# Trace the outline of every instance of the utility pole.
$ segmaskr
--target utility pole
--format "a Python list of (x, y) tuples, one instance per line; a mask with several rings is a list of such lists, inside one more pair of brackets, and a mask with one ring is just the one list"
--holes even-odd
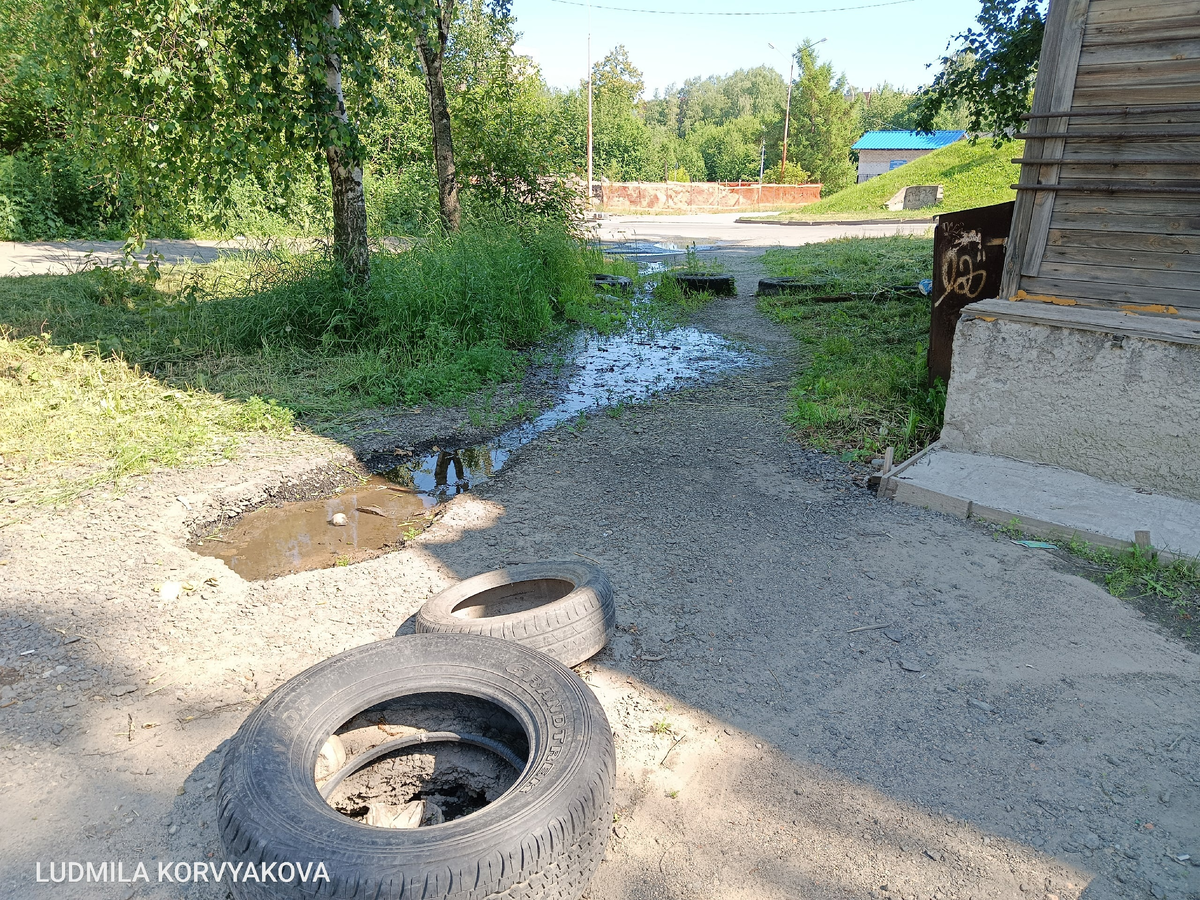
[(590, 14), (591, 9), (589, 1), (588, 13), (587, 61), (588, 71), (588, 102), (587, 125), (587, 165), (588, 199), (589, 207), (593, 202), (593, 70), (591, 52)]
[(786, 182), (786, 168), (789, 132), (790, 120), (790, 104), (792, 93), (793, 83), (794, 59), (793, 55), (789, 69), (789, 73), (787, 97), (785, 112), (785, 122), (782, 147), (781, 174), (780, 183)]
[[(782, 148), (781, 175), (781, 182), (785, 180), (786, 174), (787, 151), (790, 121), (790, 104), (794, 77), (795, 53), (790, 58), (787, 98), (785, 110), (785, 123)], [(826, 41), (827, 37), (804, 45), (797, 50), (797, 54)], [(767, 42), (770, 48), (779, 52), (773, 43)]]

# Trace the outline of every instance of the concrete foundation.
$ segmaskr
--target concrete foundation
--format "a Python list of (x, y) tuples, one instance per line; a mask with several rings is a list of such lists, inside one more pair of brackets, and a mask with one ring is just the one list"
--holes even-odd
[(1197, 558), (1200, 554), (1200, 503), (1164, 495), (1145, 493), (1071, 470), (999, 457), (948, 451), (936, 445), (895, 470), (882, 480), (879, 495), (952, 515), (1002, 525), (1015, 523), (1026, 533), (1046, 539), (1076, 539), (1121, 550), (1134, 544), (1137, 531), (1148, 531), (1151, 544), (1167, 557)]
[(950, 451), (984, 454), (1056, 466), (1133, 488), (1200, 501), (1200, 322), (1059, 308), (1044, 304), (993, 300), (968, 306), (955, 334), (952, 368), (941, 446)]

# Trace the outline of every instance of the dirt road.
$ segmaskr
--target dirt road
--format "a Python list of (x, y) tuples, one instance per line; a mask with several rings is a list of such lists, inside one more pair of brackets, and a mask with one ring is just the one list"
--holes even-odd
[[(34, 882), (37, 862), (121, 860), (126, 864), (220, 859), (213, 796), (223, 744), (259, 698), (318, 658), (401, 630), (423, 600), (450, 582), (506, 563), (580, 557), (598, 562), (615, 582), (621, 630), (612, 646), (581, 669), (602, 700), (615, 731), (620, 772), (618, 811), (608, 856), (587, 894), (590, 900), (848, 898), (1175, 898), (1200, 898), (1200, 659), (1045, 551), (1023, 549), (976, 526), (877, 499), (852, 484), (843, 465), (792, 442), (784, 424), (793, 342), (753, 310), (754, 258), (735, 257), (742, 296), (717, 302), (699, 317), (703, 326), (759, 348), (770, 364), (539, 438), (515, 453), (497, 479), (452, 501), (437, 524), (402, 550), (359, 564), (250, 584), (184, 547), (191, 530), (281, 493), (304, 494), (337, 477), (346, 448), (312, 438), (252, 445), (241, 459), (218, 468), (137, 478), (122, 494), (98, 494), (61, 513), (31, 513), (0, 529), (0, 781), (0, 895), (7, 897), (225, 897), (214, 884), (47, 885)], [(446, 435), (452, 412), (436, 421), (413, 415), (372, 438), (379, 444)], [(154, 588), (165, 581), (186, 581), (197, 589), (166, 600)]]

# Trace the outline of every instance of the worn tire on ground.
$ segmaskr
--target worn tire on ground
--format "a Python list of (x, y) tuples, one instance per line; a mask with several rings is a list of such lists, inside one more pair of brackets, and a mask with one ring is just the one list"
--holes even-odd
[[(226, 859), (232, 863), (324, 862), (331, 880), (304, 883), (236, 882), (230, 886), (238, 900), (275, 900), (316, 897), (332, 900), (578, 900), (603, 858), (612, 821), (615, 756), (610, 728), (600, 703), (577, 675), (555, 661), (514, 643), (470, 635), (411, 635), (358, 647), (315, 665), (281, 686), (251, 714), (228, 744), (217, 790), (218, 822)], [(324, 802), (313, 778), (316, 760), (328, 736), (358, 713), (394, 698), (428, 693), (465, 695), (495, 704), (517, 720), (528, 741), (528, 761), (514, 784), (493, 802), (474, 813), (438, 825), (409, 829), (375, 828), (343, 816)]]
[(417, 613), (415, 627), (417, 633), (465, 633), (486, 635), (515, 642), (540, 651), (571, 667), (600, 652), (615, 630), (615, 606), (612, 588), (607, 576), (598, 568), (581, 562), (566, 561), (530, 564), (492, 571), (461, 581), (431, 598)]

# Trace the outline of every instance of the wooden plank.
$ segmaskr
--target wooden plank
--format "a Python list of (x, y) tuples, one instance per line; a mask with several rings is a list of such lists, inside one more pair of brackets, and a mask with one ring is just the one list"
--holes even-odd
[[(1056, 216), (1049, 235), (1048, 247), (1066, 247), (1108, 249), (1122, 251), (1142, 251), (1156, 254), (1193, 255), (1200, 261), (1200, 234), (1163, 234), (1156, 232), (1146, 233), (1095, 229), (1058, 227), (1060, 216)], [(1154, 218), (1148, 225), (1158, 224), (1160, 229), (1162, 219)], [(1111, 226), (1113, 217), (1103, 217), (1104, 222)]]
[(1129, 63), (1116, 63), (1079, 66), (1076, 84), (1077, 88), (1112, 87), (1132, 84), (1147, 85), (1192, 84), (1194, 93), (1197, 77), (1200, 73), (1200, 59), (1175, 60)]
[(1067, 327), (1112, 334), (1122, 334), (1191, 345), (1200, 345), (1200, 320), (1189, 314), (1194, 311), (1184, 310), (1177, 314), (1129, 314), (1109, 304), (1096, 307), (1082, 306), (1062, 306), (1030, 300), (1015, 302), (994, 299), (974, 303), (964, 309), (962, 318), (982, 317), (1035, 323), (1059, 327)]
[(1064, 212), (1082, 212), (1113, 215), (1154, 215), (1200, 221), (1200, 206), (1195, 199), (1176, 197), (1146, 198), (1130, 195), (1071, 194), (1061, 197), (1058, 209)]
[[(1076, 76), (1090, 0), (1057, 0), (1063, 8), (1062, 18), (1058, 20), (1048, 74), (1051, 75), (1048, 105), (1051, 110), (1071, 109)], [(1054, 192), (1033, 192), (1033, 202), (1027, 237), (1020, 266), (1021, 275), (1037, 275), (1056, 199)], [(1065, 146), (1061, 136), (1032, 144), (1031, 153), (1049, 159), (1061, 158)], [(1036, 178), (1022, 178), (1023, 183), (1056, 184), (1060, 175), (1056, 165), (1041, 165), (1036, 167)], [(1063, 119), (1042, 120), (1046, 133), (1057, 135), (1068, 131), (1068, 122)]]
[[(1078, 244), (1060, 242), (1048, 244), (1044, 259), (1044, 273), (1050, 273), (1045, 264), (1052, 264), (1147, 270), (1157, 273), (1174, 273), (1186, 275), (1187, 283), (1182, 286), (1189, 289), (1194, 284), (1200, 285), (1200, 255), (1189, 253), (1161, 253), (1125, 248), (1091, 248)], [(1094, 274), (1102, 277), (1098, 267)], [(1166, 283), (1162, 281), (1153, 281), (1154, 284)], [(1071, 232), (1079, 235), (1087, 232)]]
[(1189, 59), (1194, 60), (1200, 57), (1200, 31), (1189, 32), (1172, 29), (1167, 38), (1162, 40), (1117, 44), (1085, 45), (1080, 54), (1080, 68), (1117, 64), (1157, 62), (1176, 62)]
[(1149, 40), (1168, 39), (1178, 34), (1200, 33), (1200, 14), (1164, 18), (1145, 19), (1138, 21), (1103, 23), (1093, 21), (1091, 17), (1084, 38), (1084, 47), (1128, 43)]
[(1194, 101), (1196, 94), (1196, 83), (1168, 84), (1163, 85), (1145, 84), (1136, 81), (1126, 84), (1102, 85), (1097, 87), (1077, 86), (1074, 98), (1074, 107), (1105, 107), (1115, 105), (1146, 105), (1156, 103), (1184, 103)]
[(1149, 215), (1113, 215), (1108, 213), (1068, 212), (1056, 208), (1052, 223), (1052, 229), (1071, 229), (1120, 234), (1146, 234), (1151, 235), (1190, 236), (1200, 235), (1200, 216), (1186, 217), (1173, 217)]
[(1150, 2), (1140, 3), (1121, 0), (1114, 2), (1107, 0), (1093, 0), (1089, 13), (1088, 26), (1095, 26), (1171, 19), (1200, 15), (1200, 4), (1192, 0), (1188, 2)]
[(1102, 155), (1115, 161), (1136, 164), (1138, 160), (1150, 158), (1178, 160), (1192, 164), (1200, 171), (1200, 139), (1189, 141), (1153, 142), (1152, 146), (1141, 142), (1120, 142), (1097, 146), (1097, 142), (1087, 141), (1074, 142), (1068, 137), (1065, 143), (1063, 161), (1067, 162), (1077, 158), (1094, 158)]
[(1067, 300), (1101, 302), (1105, 301), (1117, 304), (1160, 304), (1193, 310), (1200, 309), (1200, 291), (1160, 287), (1137, 286), (1089, 279), (1095, 276), (1096, 272), (1084, 272), (1083, 277), (1067, 278), (1049, 275), (1022, 278), (1021, 288), (1030, 294), (1052, 296)]
[[(1060, 169), (1060, 182), (1065, 183), (1092, 181), (1118, 182), (1122, 183), (1145, 182), (1149, 185), (1159, 182), (1200, 184), (1200, 162), (1194, 165), (1156, 165), (1140, 164), (1125, 160), (1115, 160), (1105, 164), (1072, 162), (1064, 159)], [(1101, 155), (1107, 148), (1102, 145), (1098, 149)]]
[[(1055, 84), (1053, 75), (1056, 69), (1067, 29), (1069, 3), (1055, 2), (1050, 4), (1046, 18), (1044, 38), (1040, 52), (1038, 75), (1032, 103), (1032, 113), (1043, 114), (1056, 110), (1070, 108), (1070, 97), (1065, 105), (1054, 105)], [(1010, 294), (1017, 290), (1020, 282), (1022, 265), (1029, 243), (1031, 221), (1036, 204), (1035, 194), (1021, 191), (1016, 198), (1012, 227), (1001, 287), (1001, 293)], [(1023, 152), (1032, 158), (1051, 158), (1062, 155), (1062, 146), (1055, 148), (1053, 154), (1046, 153), (1046, 140), (1027, 141)], [(1021, 179), (1030, 182), (1039, 180), (1040, 169), (1031, 165), (1022, 165)], [(1033, 119), (1029, 125), (1029, 130), (1037, 134), (1049, 131), (1046, 119)], [(1064, 119), (1051, 120), (1062, 123)]]
[(1163, 269), (1123, 267), (1072, 261), (1044, 261), (1040, 271), (1045, 277), (1084, 282), (1092, 281), (1133, 289), (1140, 289), (1143, 296), (1141, 302), (1161, 302), (1147, 299), (1146, 290), (1156, 291), (1167, 288), (1185, 292), (1191, 295), (1191, 302), (1186, 305), (1193, 307), (1200, 306), (1200, 281), (1193, 272)]

